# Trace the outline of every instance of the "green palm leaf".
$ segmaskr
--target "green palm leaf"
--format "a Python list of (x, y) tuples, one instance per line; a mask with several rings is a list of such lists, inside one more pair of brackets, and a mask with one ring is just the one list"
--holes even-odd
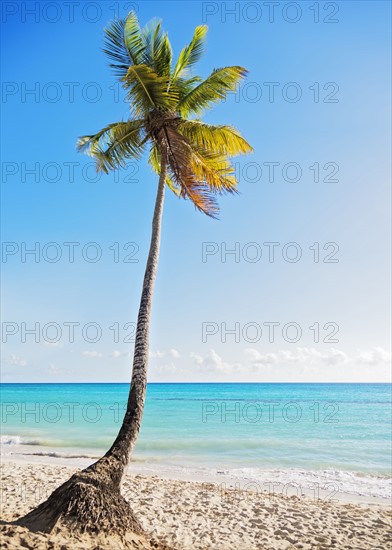
[(142, 62), (142, 56), (146, 46), (144, 42), (143, 37), (137, 17), (135, 13), (131, 12), (126, 19), (119, 19), (114, 21), (104, 30), (105, 34), (105, 45), (104, 52), (112, 62), (110, 65), (114, 70), (115, 74), (120, 77), (124, 77), (127, 73), (128, 69), (131, 64), (138, 64)]
[(130, 66), (125, 77), (123, 78), (124, 86), (127, 90), (127, 96), (131, 103), (131, 105), (136, 117), (143, 113), (146, 114), (151, 110), (172, 110), (175, 106), (177, 102), (177, 97), (172, 93), (168, 93), (167, 89), (169, 80), (165, 77), (158, 76), (156, 72), (150, 67), (144, 64)]
[(103, 171), (107, 174), (109, 170), (125, 166), (125, 160), (132, 158), (137, 160), (142, 155), (145, 138), (143, 130), (144, 124), (144, 120), (133, 120), (135, 121), (122, 122), (110, 125), (96, 134), (91, 136), (84, 136), (78, 139), (78, 149), (86, 152), (96, 160), (97, 171)]
[(182, 74), (186, 69), (188, 69), (198, 61), (202, 55), (204, 50), (205, 39), (208, 28), (205, 24), (200, 26), (196, 27), (193, 37), (189, 45), (184, 48), (181, 52), (178, 59), (173, 72), (173, 77), (172, 79), (174, 83)]
[(160, 76), (170, 77), (172, 57), (172, 49), (167, 34), (162, 31), (161, 22), (153, 20), (143, 30), (143, 39), (146, 46), (143, 56), (143, 63), (149, 66)]
[(212, 125), (206, 124), (200, 121), (188, 120), (183, 119), (178, 126), (180, 133), (186, 137), (190, 143), (199, 146), (225, 154), (232, 156), (249, 153), (253, 151), (252, 147), (247, 142), (234, 127), (226, 125)]
[(248, 73), (244, 68), (237, 66), (215, 69), (208, 78), (203, 81), (189, 92), (186, 96), (181, 99), (178, 105), (178, 109), (181, 115), (185, 117), (192, 113), (199, 114), (216, 102), (225, 98), (230, 91), (235, 91), (238, 83)]
[(217, 154), (208, 150), (198, 149), (200, 150), (193, 150), (192, 165), (192, 169), (199, 179), (201, 179), (207, 183), (213, 193), (237, 193), (237, 181), (235, 177), (235, 171), (229, 159), (224, 155)]

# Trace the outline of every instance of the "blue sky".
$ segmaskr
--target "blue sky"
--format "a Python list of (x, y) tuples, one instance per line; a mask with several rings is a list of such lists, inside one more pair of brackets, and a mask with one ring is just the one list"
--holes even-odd
[[(150, 224), (157, 181), (144, 160), (119, 174), (96, 176), (90, 159), (75, 152), (76, 137), (95, 132), (108, 123), (127, 118), (128, 108), (102, 51), (103, 29), (117, 11), (121, 17), (134, 7), (143, 25), (153, 17), (162, 18), (176, 55), (190, 39), (195, 26), (205, 22), (209, 27), (206, 53), (197, 70), (204, 77), (215, 67), (243, 64), (250, 74), (238, 91), (205, 115), (206, 122), (234, 124), (255, 148), (254, 155), (238, 159), (240, 196), (221, 199), (220, 221), (211, 220), (167, 191), (164, 215), (161, 254), (153, 308), (150, 377), (151, 381), (386, 381), (389, 375), (389, 174), (390, 155), (389, 2), (356, 2), (279, 4), (272, 15), (267, 2), (105, 2), (75, 3), (73, 15), (67, 3), (40, 2), (36, 13), (25, 12), (37, 3), (3, 2), (2, 64), (3, 96), (2, 160), (3, 322), (2, 368), (4, 381), (128, 381), (131, 366), (132, 336), (150, 234)], [(24, 253), (35, 247), (36, 255)], [(34, 327), (38, 334), (25, 333)]]

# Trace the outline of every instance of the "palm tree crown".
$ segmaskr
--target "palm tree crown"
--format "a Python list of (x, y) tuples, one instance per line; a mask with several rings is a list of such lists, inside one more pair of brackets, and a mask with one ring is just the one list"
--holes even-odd
[(163, 32), (160, 22), (152, 21), (142, 29), (135, 13), (131, 12), (126, 19), (113, 21), (105, 31), (105, 52), (111, 61), (110, 65), (122, 83), (130, 103), (130, 120), (110, 124), (97, 133), (79, 138), (78, 149), (86, 152), (96, 159), (97, 170), (106, 172), (124, 166), (127, 159), (138, 159), (149, 146), (149, 162), (156, 173), (161, 173), (163, 158), (167, 168), (166, 183), (177, 195), (191, 200), (197, 208), (212, 217), (216, 217), (218, 210), (216, 194), (236, 192), (237, 183), (230, 157), (238, 154), (251, 152), (252, 148), (233, 126), (205, 124), (197, 118), (203, 111), (235, 89), (239, 81), (245, 76), (247, 71), (238, 65), (215, 69), (205, 80), (191, 74), (191, 69), (203, 53), (207, 29), (205, 25), (196, 27), (192, 40), (181, 52), (176, 63), (172, 63), (172, 50), (167, 33)]

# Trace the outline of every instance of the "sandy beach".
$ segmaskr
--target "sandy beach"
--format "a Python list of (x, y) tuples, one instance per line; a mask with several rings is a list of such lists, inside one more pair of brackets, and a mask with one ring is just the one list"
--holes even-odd
[[(391, 546), (391, 509), (385, 504), (355, 503), (319, 500), (305, 494), (299, 497), (253, 490), (251, 484), (246, 485), (225, 483), (164, 479), (155, 475), (142, 475), (134, 472), (126, 477), (123, 488), (123, 493), (132, 505), (146, 532), (150, 534), (157, 548), (169, 548), (181, 550), (196, 549), (248, 550), (257, 549), (270, 550), (299, 549), (306, 550), (334, 548), (339, 549), (385, 549)], [(61, 531), (47, 535), (32, 532), (9, 523), (38, 504), (77, 469), (54, 461), (14, 461), (6, 457), (1, 466), (2, 494), (2, 525), (3, 549), (16, 549), (20, 548), (66, 550), (88, 548), (94, 549), (151, 548), (148, 542), (135, 537), (126, 541), (84, 537), (73, 538)]]

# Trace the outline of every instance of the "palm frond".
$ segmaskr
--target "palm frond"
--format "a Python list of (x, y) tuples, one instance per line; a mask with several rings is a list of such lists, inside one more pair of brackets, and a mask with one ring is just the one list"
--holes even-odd
[(168, 148), (168, 163), (169, 171), (175, 183), (181, 190), (181, 197), (190, 199), (198, 210), (203, 212), (210, 217), (216, 218), (219, 211), (216, 199), (214, 195), (204, 179), (199, 180), (193, 168), (192, 149), (184, 137), (174, 128), (169, 126), (165, 129), (166, 137), (166, 144)]
[(235, 170), (230, 161), (225, 155), (220, 155), (210, 151), (202, 150), (193, 150), (192, 159), (192, 169), (197, 177), (198, 180), (203, 180), (209, 187), (212, 192), (221, 194), (226, 193), (237, 193), (237, 181), (235, 177)]
[(95, 134), (88, 135), (82, 136), (77, 139), (76, 147), (78, 152), (86, 153), (91, 156), (91, 148), (93, 144), (98, 142), (103, 136), (109, 132), (111, 128), (115, 126), (120, 123), (112, 123), (105, 127), (101, 130)]
[(175, 82), (182, 74), (187, 69), (188, 69), (198, 61), (202, 55), (204, 50), (205, 39), (208, 28), (205, 24), (200, 26), (196, 27), (193, 37), (189, 45), (183, 48), (179, 56), (173, 72), (172, 81)]
[(134, 64), (138, 64), (142, 62), (142, 57), (145, 47), (138, 19), (135, 13), (131, 12), (126, 19), (119, 19), (115, 20), (104, 30), (105, 34), (105, 45), (104, 52), (112, 62), (110, 65), (114, 70), (115, 74), (121, 78), (125, 76), (130, 65)]
[(124, 35), (124, 40), (127, 48), (129, 52), (131, 58), (134, 64), (139, 64), (142, 60), (143, 53), (146, 47), (144, 42), (142, 33), (141, 29), (136, 13), (133, 11), (128, 14), (125, 22)]
[(178, 127), (179, 132), (186, 137), (190, 144), (198, 147), (202, 147), (208, 150), (232, 156), (249, 153), (253, 151), (252, 147), (249, 144), (234, 127), (226, 125), (211, 125), (195, 120), (186, 120), (182, 119)]
[(214, 103), (225, 98), (230, 91), (235, 91), (238, 83), (248, 73), (245, 69), (239, 66), (234, 66), (230, 67), (226, 67), (214, 70), (211, 75), (194, 88), (184, 97), (180, 101), (177, 108), (181, 115), (185, 117), (192, 113), (199, 114)]
[(170, 76), (171, 71), (172, 55), (172, 50), (170, 42), (167, 34), (165, 34), (161, 42), (156, 46), (155, 53), (157, 70), (159, 75), (166, 76)]
[(148, 24), (146, 25), (142, 32), (144, 42), (146, 46), (143, 56), (143, 63), (149, 66), (160, 76), (169, 76), (171, 71), (172, 51), (170, 43), (167, 34), (163, 32), (160, 21), (153, 20)]
[(162, 110), (172, 110), (177, 103), (177, 96), (168, 93), (168, 78), (160, 76), (150, 67), (144, 64), (134, 65), (129, 67), (125, 77), (123, 79), (125, 87), (127, 91), (127, 97), (131, 103), (131, 107), (137, 117), (142, 114), (146, 115), (150, 111), (155, 109)]
[(110, 169), (115, 169), (121, 167), (125, 167), (125, 160), (130, 158), (137, 159), (142, 155), (145, 136), (143, 130), (144, 124), (144, 120), (131, 120), (133, 121), (122, 122), (109, 125), (96, 134), (82, 137), (78, 139), (77, 146), (78, 150), (86, 153), (93, 157), (96, 161), (97, 171), (103, 171), (107, 174)]
[(176, 83), (170, 82), (170, 92), (175, 90), (177, 94), (178, 98), (178, 103), (186, 96), (201, 82), (202, 82), (202, 78), (198, 76), (194, 76), (189, 78), (178, 77), (175, 82)]

